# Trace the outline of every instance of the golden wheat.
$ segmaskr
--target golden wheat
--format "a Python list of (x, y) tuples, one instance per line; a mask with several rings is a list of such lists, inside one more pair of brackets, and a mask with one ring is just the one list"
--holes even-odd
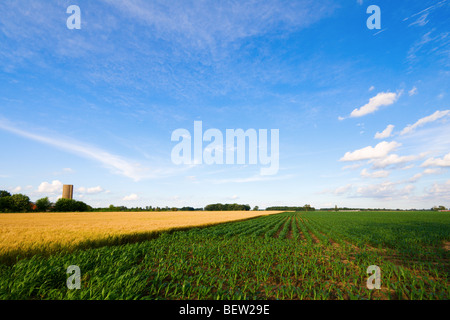
[(194, 212), (98, 212), (76, 213), (28, 213), (0, 214), (0, 256), (12, 258), (17, 255), (28, 255), (36, 253), (49, 253), (64, 249), (74, 249), (80, 247), (94, 247), (109, 244), (122, 243), (132, 240), (148, 238), (163, 231), (196, 226), (203, 226), (278, 213), (278, 211), (223, 211), (219, 212), (198, 211)]

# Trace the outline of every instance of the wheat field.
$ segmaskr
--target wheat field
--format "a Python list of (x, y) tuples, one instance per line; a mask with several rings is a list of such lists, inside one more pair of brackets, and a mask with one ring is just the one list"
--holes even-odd
[(218, 212), (206, 211), (182, 212), (94, 212), (72, 213), (24, 213), (0, 214), (0, 262), (14, 262), (17, 258), (30, 256), (36, 254), (48, 254), (63, 250), (71, 251), (80, 248), (84, 249), (94, 247), (140, 241), (154, 237), (164, 231), (200, 226), (205, 226), (232, 221), (247, 219), (254, 217), (279, 213), (279, 211), (222, 211)]

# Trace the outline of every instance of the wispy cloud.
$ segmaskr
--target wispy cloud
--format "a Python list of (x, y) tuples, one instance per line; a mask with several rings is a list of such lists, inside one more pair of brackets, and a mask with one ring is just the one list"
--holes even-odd
[(413, 132), (415, 129), (423, 126), (428, 123), (430, 123), (450, 115), (450, 110), (439, 111), (439, 110), (437, 111), (431, 115), (420, 119), (415, 123), (413, 125), (409, 125), (402, 130), (400, 134), (403, 135)]
[(413, 96), (413, 95), (417, 94), (417, 88), (414, 86), (409, 92), (408, 90), (408, 94), (409, 96)]
[(373, 36), (375, 36), (387, 30), (388, 30), (388, 28), (384, 28), (386, 29), (383, 29), (373, 34)]
[[(443, 5), (448, 0), (443, 0), (439, 2), (420, 11), (411, 15), (411, 16), (404, 18), (403, 21), (406, 21), (419, 15), (421, 15), (422, 16), (418, 19), (421, 20), (424, 15), (428, 15), (430, 11), (431, 11)], [(409, 25), (413, 25), (415, 23), (413, 23)]]
[(104, 189), (100, 186), (96, 186), (98, 187), (85, 188), (87, 187), (79, 187), (76, 191), (81, 194), (87, 194), (91, 195), (94, 194), (98, 194), (104, 192)]
[(352, 188), (353, 187), (352, 184), (347, 184), (347, 185), (336, 188), (333, 192), (333, 193), (337, 195), (341, 195), (349, 192)]
[(131, 194), (126, 196), (121, 200), (126, 201), (135, 201), (139, 200), (139, 196), (136, 194)]
[(4, 130), (22, 137), (61, 149), (79, 156), (93, 160), (101, 164), (105, 167), (109, 169), (114, 173), (130, 178), (136, 181), (148, 178), (155, 178), (161, 175), (168, 174), (163, 169), (153, 170), (137, 162), (128, 160), (118, 155), (113, 154), (99, 148), (82, 143), (69, 138), (63, 139), (56, 139), (19, 129), (11, 124), (3, 120), (0, 120), (0, 129)]
[(448, 180), (444, 183), (434, 183), (431, 187), (426, 190), (426, 194), (431, 197), (433, 197), (440, 200), (450, 200), (450, 180)]
[(416, 174), (408, 180), (411, 182), (415, 182), (421, 178), (426, 175), (438, 174), (442, 173), (442, 170), (439, 168), (433, 169), (427, 168), (429, 169), (426, 169), (422, 172)]
[(421, 14), (420, 18), (408, 25), (411, 26), (416, 25), (421, 26), (421, 27), (426, 25), (426, 24), (430, 21), (426, 20), (429, 14), (428, 12)]
[(292, 175), (274, 176), (268, 176), (256, 175), (251, 177), (243, 178), (239, 178), (221, 179), (210, 181), (215, 184), (236, 183), (247, 183), (258, 182), (271, 181), (288, 179), (292, 177)]
[(387, 199), (402, 198), (406, 199), (411, 195), (415, 188), (415, 185), (409, 184), (403, 187), (398, 187), (399, 183), (388, 181), (386, 181), (378, 184), (367, 185), (357, 188), (355, 196), (369, 198), (380, 198)]
[(420, 38), (412, 44), (408, 51), (407, 58), (411, 69), (412, 65), (421, 61), (427, 57), (429, 60), (430, 56), (434, 57), (435, 61), (438, 62), (447, 67), (449, 66), (450, 54), (449, 48), (450, 40), (449, 41), (450, 35), (448, 32), (436, 32), (436, 29), (431, 29), (423, 34)]
[(370, 172), (366, 169), (363, 169), (360, 174), (362, 178), (384, 178), (388, 176), (389, 176), (389, 171), (385, 170), (380, 170), (372, 172)]
[(350, 169), (352, 170), (357, 169), (364, 165), (363, 163), (355, 163), (353, 164), (342, 167), (344, 168), (341, 169), (345, 170)]
[(372, 163), (374, 168), (385, 168), (389, 166), (398, 166), (421, 158), (425, 156), (424, 154), (418, 155), (419, 156), (414, 155), (406, 156), (400, 156), (396, 154), (391, 154), (382, 158), (369, 160), (369, 163)]
[(361, 117), (375, 112), (382, 106), (387, 106), (392, 104), (397, 101), (400, 96), (401, 96), (402, 92), (395, 93), (387, 92), (381, 92), (374, 97), (370, 98), (369, 102), (363, 106), (359, 108), (354, 109), (350, 115), (351, 118), (357, 117)]
[(331, 13), (335, 8), (329, 0), (322, 3), (315, 1), (300, 1), (283, 2), (276, 0), (271, 0), (262, 2), (248, 1), (224, 1), (219, 3), (200, 1), (176, 1), (170, 6), (164, 1), (157, 0), (153, 1), (135, 0), (118, 1), (110, 0), (102, 0), (118, 10), (121, 15), (126, 15), (145, 25), (151, 27), (157, 36), (170, 41), (174, 41), (184, 46), (203, 48), (207, 47), (211, 50), (215, 51), (221, 47), (236, 40), (259, 35), (269, 32), (274, 26), (287, 30), (294, 30), (308, 26)]

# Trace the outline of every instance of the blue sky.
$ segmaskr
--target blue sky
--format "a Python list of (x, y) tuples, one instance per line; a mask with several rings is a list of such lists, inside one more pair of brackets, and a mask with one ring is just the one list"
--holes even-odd
[[(450, 80), (450, 1), (274, 1), (149, 1), (137, 0), (57, 1), (0, 1), (0, 137), (2, 144), (0, 162), (0, 189), (27, 194), (34, 200), (47, 196), (54, 202), (62, 193), (62, 184), (74, 184), (74, 197), (95, 207), (108, 205), (202, 207), (210, 203), (243, 203), (261, 207), (310, 204), (315, 207), (429, 208), (435, 205), (450, 207)], [(279, 171), (273, 175), (261, 175), (262, 164), (226, 165), (175, 165), (170, 158), (176, 142), (171, 141), (172, 132), (182, 127), (193, 133), (195, 121), (202, 121), (203, 129), (217, 129), (225, 134), (227, 129), (279, 129)], [(81, 11), (81, 29), (68, 29), (66, 8), (77, 4)], [(370, 16), (366, 11), (371, 4), (381, 9), (381, 29), (369, 29), (365, 23)]]

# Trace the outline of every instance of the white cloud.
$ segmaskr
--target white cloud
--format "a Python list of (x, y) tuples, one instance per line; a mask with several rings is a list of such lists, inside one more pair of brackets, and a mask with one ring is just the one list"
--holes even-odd
[(363, 163), (356, 163), (354, 164), (348, 165), (343, 167), (342, 169), (344, 170), (349, 169), (357, 169), (364, 165)]
[(328, 188), (323, 190), (319, 192), (316, 193), (319, 194), (329, 194), (342, 195), (349, 192), (352, 188), (353, 186), (352, 184), (349, 184), (342, 186), (335, 188), (337, 189), (332, 189)]
[(367, 169), (363, 169), (360, 174), (362, 177), (367, 178), (384, 178), (388, 176), (389, 175), (389, 171), (383, 170), (375, 171), (371, 173), (369, 173)]
[(385, 130), (380, 133), (378, 132), (376, 133), (374, 138), (377, 139), (384, 139), (390, 137), (394, 128), (394, 125), (388, 125)]
[(136, 194), (131, 194), (127, 196), (126, 196), (121, 200), (125, 201), (135, 201), (139, 199), (139, 196)]
[(18, 186), (10, 191), (13, 193), (19, 193), (22, 189), (22, 187), (20, 186)]
[(426, 169), (423, 172), (415, 174), (415, 175), (408, 180), (411, 182), (415, 182), (419, 179), (426, 175), (437, 174), (441, 173), (443, 171), (440, 169), (428, 169), (430, 168)]
[(402, 197), (405, 198), (409, 196), (415, 188), (415, 185), (409, 184), (402, 188), (397, 188), (398, 183), (387, 181), (382, 183), (361, 187), (358, 188), (356, 192), (359, 196), (363, 197), (372, 198), (385, 198), (390, 199)]
[(416, 128), (420, 127), (428, 123), (433, 122), (437, 120), (445, 117), (449, 115), (450, 115), (450, 110), (439, 111), (440, 110), (437, 111), (431, 115), (420, 119), (414, 124), (413, 125), (409, 125), (402, 130), (400, 134), (403, 135), (413, 132)]
[(380, 106), (385, 106), (390, 105), (397, 101), (401, 94), (401, 92), (398, 93), (382, 92), (376, 95), (376, 96), (371, 98), (367, 104), (358, 109), (358, 108), (354, 109), (350, 115), (350, 117), (361, 117), (374, 112), (378, 110)]
[(73, 169), (69, 168), (64, 168), (60, 171), (57, 171), (52, 174), (56, 175), (72, 174), (75, 172)]
[(372, 163), (374, 168), (385, 168), (391, 165), (396, 165), (405, 163), (416, 160), (423, 156), (424, 155), (414, 156), (416, 155), (406, 156), (399, 156), (396, 154), (391, 154), (383, 158), (371, 160), (370, 163)]
[(445, 181), (447, 182), (441, 184), (437, 183), (435, 183), (427, 190), (426, 191), (427, 194), (438, 198), (442, 200), (450, 200), (450, 180)]
[(93, 187), (89, 188), (81, 187), (77, 189), (77, 192), (83, 194), (96, 194), (100, 193), (104, 191), (100, 186), (96, 186), (98, 187)]
[(376, 87), (372, 86), (369, 88), (369, 92), (373, 91), (375, 88)]
[(61, 181), (57, 180), (53, 180), (52, 183), (44, 182), (41, 183), (38, 188), (37, 192), (42, 193), (54, 194), (57, 193), (62, 193), (63, 185), (63, 184)]
[(346, 193), (351, 190), (352, 186), (351, 184), (347, 184), (347, 185), (339, 187), (334, 190), (334, 194), (338, 195), (342, 195), (342, 194)]
[(417, 94), (417, 88), (415, 86), (409, 91), (408, 92), (409, 96), (413, 96), (413, 95)]
[(390, 152), (402, 145), (394, 141), (390, 142), (383, 141), (378, 144), (374, 147), (370, 146), (351, 152), (347, 152), (339, 161), (353, 161), (366, 160), (382, 158), (386, 157)]
[(430, 158), (425, 161), (421, 166), (422, 167), (434, 166), (443, 167), (450, 167), (450, 153), (448, 153), (442, 158)]

